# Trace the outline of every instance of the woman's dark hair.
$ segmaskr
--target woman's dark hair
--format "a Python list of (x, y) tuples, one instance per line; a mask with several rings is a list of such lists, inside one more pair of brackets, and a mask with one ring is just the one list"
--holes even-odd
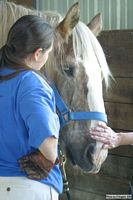
[(38, 48), (42, 48), (45, 52), (45, 50), (49, 49), (52, 44), (54, 37), (54, 33), (53, 29), (50, 24), (46, 22), (41, 18), (37, 16), (31, 15), (25, 15), (17, 20), (16, 22), (11, 28), (8, 34), (7, 41), (5, 45), (0, 49), (0, 68), (4, 67), (16, 69), (17, 70), (21, 68), (28, 69), (30, 68), (24, 63), (24, 59), (31, 53), (36, 52), (34, 51)]

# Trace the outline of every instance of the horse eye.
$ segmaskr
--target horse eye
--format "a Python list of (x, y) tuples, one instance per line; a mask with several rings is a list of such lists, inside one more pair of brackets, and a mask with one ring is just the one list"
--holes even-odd
[(63, 69), (64, 67), (64, 72), (65, 72), (67, 76), (72, 77), (74, 77), (74, 74), (75, 70), (73, 66), (69, 65), (64, 65)]
[(87, 95), (88, 94), (88, 90), (87, 85), (84, 89), (84, 94)]

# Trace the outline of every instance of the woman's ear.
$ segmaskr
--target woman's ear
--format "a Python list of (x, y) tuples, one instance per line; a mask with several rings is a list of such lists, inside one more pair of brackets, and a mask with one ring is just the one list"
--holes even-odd
[(40, 57), (42, 54), (42, 48), (37, 48), (39, 49), (36, 49), (33, 55), (34, 56), (34, 60), (37, 61), (38, 61)]

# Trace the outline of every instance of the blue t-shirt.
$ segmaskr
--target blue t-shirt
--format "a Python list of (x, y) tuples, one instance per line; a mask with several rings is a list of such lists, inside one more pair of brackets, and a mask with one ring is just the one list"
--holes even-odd
[[(25, 175), (20, 168), (17, 161), (19, 158), (31, 152), (35, 151), (46, 138), (50, 136), (55, 136), (57, 139), (59, 136), (59, 120), (56, 111), (54, 94), (52, 88), (48, 84), (41, 76), (36, 73), (32, 71), (23, 71), (15, 77), (9, 80), (0, 83), (0, 176), (25, 176)], [(56, 189), (58, 193), (62, 193), (62, 178), (60, 170), (58, 165), (54, 166), (49, 175), (46, 179), (39, 181), (52, 186)], [(12, 70), (8, 69), (0, 70), (0, 74), (9, 74), (13, 72)]]

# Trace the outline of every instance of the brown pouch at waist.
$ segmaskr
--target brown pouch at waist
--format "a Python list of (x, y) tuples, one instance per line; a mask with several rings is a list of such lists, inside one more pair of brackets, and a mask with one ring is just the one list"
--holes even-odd
[(33, 152), (25, 156), (21, 157), (18, 161), (19, 164), (21, 169), (25, 172), (28, 178), (36, 180), (41, 180), (45, 178), (47, 178), (48, 175), (50, 171), (53, 167), (55, 165), (59, 163), (59, 159), (56, 159), (55, 163), (53, 163), (46, 158), (45, 157), (38, 149), (36, 152)]

